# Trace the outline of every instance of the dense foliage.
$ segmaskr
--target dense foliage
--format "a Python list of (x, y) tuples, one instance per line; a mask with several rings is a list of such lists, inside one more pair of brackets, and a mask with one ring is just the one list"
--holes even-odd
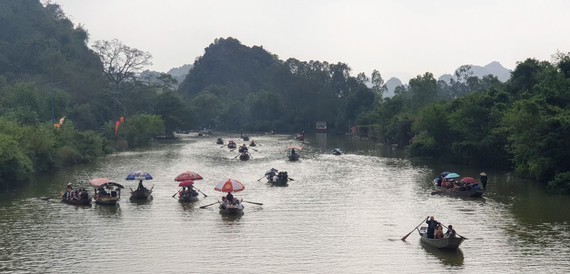
[(570, 100), (570, 55), (557, 52), (551, 62), (528, 59), (518, 64), (509, 81), (503, 83), (493, 76), (479, 78), (472, 75), (469, 66), (460, 67), (451, 82), (437, 81), (429, 71), (412, 79), (407, 85), (398, 87), (393, 98), (383, 98), (386, 87), (380, 73), (374, 70), (369, 79), (363, 72), (354, 77), (348, 64), (316, 61), (283, 60), (259, 46), (247, 47), (232, 37), (216, 39), (194, 63), (189, 73), (180, 85), (169, 74), (141, 75), (141, 70), (151, 63), (152, 54), (123, 45), (119, 40), (97, 41), (88, 47), (89, 36), (84, 26), (74, 26), (57, 4), (47, 2), (44, 6), (37, 0), (0, 0), (0, 185), (26, 180), (34, 172), (42, 172), (63, 166), (92, 161), (103, 154), (118, 149), (130, 149), (150, 144), (154, 136), (161, 135), (172, 136), (174, 131), (207, 127), (216, 130), (273, 131), (279, 132), (312, 131), (317, 121), (326, 121), (330, 133), (343, 133), (356, 124), (363, 134), (378, 141), (408, 149), (412, 156), (430, 157), (460, 164), (508, 168), (548, 185), (550, 190), (570, 193), (570, 124), (569, 104)]

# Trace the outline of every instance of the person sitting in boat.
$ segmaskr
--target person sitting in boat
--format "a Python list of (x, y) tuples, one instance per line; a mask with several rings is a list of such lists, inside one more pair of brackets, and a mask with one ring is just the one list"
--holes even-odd
[(256, 144), (254, 140), (252, 140), (249, 145), (252, 146), (256, 146)]
[(277, 170), (273, 168), (270, 169), (272, 170), (267, 171), (265, 174), (267, 179), (269, 180), (273, 180), (273, 178), (278, 171), (279, 170)]
[(291, 155), (294, 156), (296, 155), (296, 152), (294, 148), (292, 148), (291, 151)]
[(221, 206), (221, 208), (225, 209), (227, 206), (228, 202), (225, 196), (222, 196), (222, 202), (220, 206)]
[(441, 225), (438, 225), (435, 231), (435, 239), (440, 239), (444, 237), (443, 229)]
[(436, 183), (437, 181), (437, 186), (442, 186), (443, 178), (442, 176), (438, 176), (437, 179)]
[(248, 148), (247, 148), (246, 144), (243, 144), (243, 145), (239, 147), (238, 152), (242, 153), (246, 153), (248, 152)]
[(68, 183), (66, 188), (66, 192), (64, 194), (64, 199), (68, 200), (71, 199), (73, 191), (73, 188), (71, 183)]
[(139, 180), (139, 184), (138, 185), (137, 190), (146, 190), (146, 189), (143, 185), (143, 180)]
[(452, 226), (453, 225), (449, 225), (447, 230), (444, 236), (444, 238), (454, 238), (456, 237), (456, 233)]
[(188, 195), (192, 197), (197, 196), (198, 196), (198, 192), (195, 190), (193, 186), (189, 186), (187, 190)]
[(104, 187), (99, 187), (98, 190), (98, 196), (109, 196), (109, 195), (106, 191)]
[(435, 230), (438, 225), (440, 225), (440, 223), (439, 222), (435, 220), (433, 216), (426, 218), (426, 223), (428, 224), (427, 237), (433, 239), (434, 237)]
[(233, 204), (234, 199), (233, 194), (232, 196), (231, 192), (228, 192), (227, 197), (226, 195), (227, 202), (231, 204), (232, 202)]

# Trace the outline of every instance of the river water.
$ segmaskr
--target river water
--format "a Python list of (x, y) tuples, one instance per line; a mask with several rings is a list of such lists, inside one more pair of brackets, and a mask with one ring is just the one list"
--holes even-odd
[[(481, 170), (408, 160), (398, 156), (396, 151), (347, 137), (308, 136), (299, 162), (287, 162), (285, 148), (300, 143), (285, 135), (253, 136), (258, 144), (248, 162), (236, 159), (237, 152), (215, 144), (215, 138), (234, 139), (240, 143), (236, 136), (197, 137), (183, 134), (180, 140), (158, 144), (150, 150), (114, 154), (93, 165), (78, 167), (38, 178), (29, 185), (0, 195), (0, 272), (27, 273), (113, 272), (118, 273), (328, 273), (458, 272), (471, 273), (562, 273), (570, 271), (570, 197), (546, 194), (540, 187), (501, 171), (484, 170), (489, 174), (489, 190), (482, 199), (465, 199), (432, 195), (431, 180), (444, 169), (475, 177)], [(153, 187), (153, 200), (147, 203), (131, 203), (125, 190), (118, 206), (77, 207), (63, 204), (56, 198), (68, 183), (89, 189), (88, 180), (98, 177), (107, 177), (134, 189), (138, 183), (124, 180), (127, 174), (137, 170), (146, 170), (155, 178), (145, 184)], [(456, 252), (442, 252), (422, 245), (415, 231), (404, 241), (400, 240), (429, 215), (448, 225), (452, 223), (458, 234), (468, 238)], [(225, 217), (220, 215), (216, 206), (200, 207), (217, 201), (222, 194), (213, 190), (215, 183), (230, 178), (240, 180), (247, 188), (234, 196), (264, 205), (247, 204), (242, 217)], [(193, 204), (181, 204), (172, 196), (178, 189), (174, 177), (186, 170), (197, 172), (205, 178), (194, 185), (208, 196)], [(274, 187), (260, 179), (269, 168), (287, 171), (292, 180), (288, 187)], [(330, 149), (339, 146), (346, 154), (331, 156)]]

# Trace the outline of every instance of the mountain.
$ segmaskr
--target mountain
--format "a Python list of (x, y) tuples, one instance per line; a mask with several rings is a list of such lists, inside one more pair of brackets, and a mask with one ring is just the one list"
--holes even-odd
[[(477, 77), (482, 78), (487, 75), (492, 75), (497, 77), (501, 82), (505, 82), (510, 79), (512, 70), (508, 69), (504, 67), (498, 62), (494, 61), (482, 67), (475, 65), (466, 65), (470, 67), (470, 68), (468, 73), (472, 75)], [(451, 79), (457, 80), (456, 79), (455, 75), (448, 74), (444, 74), (437, 79), (449, 83)], [(463, 65), (456, 70), (457, 71), (464, 67)]]
[(184, 64), (182, 66), (170, 69), (167, 73), (168, 74), (169, 74), (175, 79), (178, 81), (178, 84), (182, 83), (186, 77), (192, 67), (192, 64)]
[(404, 85), (401, 81), (400, 79), (393, 77), (388, 80), (385, 83), (387, 90), (387, 91), (384, 95), (384, 97), (390, 97), (394, 96), (394, 91), (396, 88), (396, 87)]

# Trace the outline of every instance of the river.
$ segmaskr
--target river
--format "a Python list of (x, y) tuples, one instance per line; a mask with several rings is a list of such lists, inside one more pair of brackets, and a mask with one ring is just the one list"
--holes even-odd
[[(444, 169), (476, 178), (481, 170), (404, 159), (394, 150), (344, 136), (308, 136), (299, 162), (287, 162), (285, 147), (301, 144), (286, 135), (252, 136), (259, 145), (250, 151), (253, 158), (246, 162), (235, 158), (237, 153), (214, 143), (217, 137), (239, 141), (236, 136), (197, 137), (193, 135), (182, 135), (179, 141), (161, 143), (148, 150), (113, 154), (92, 165), (76, 167), (37, 178), (31, 184), (0, 194), (0, 273), (101, 273), (368, 273), (420, 272), (507, 273), (566, 273), (570, 271), (570, 197), (549, 195), (539, 186), (501, 171), (485, 170), (489, 175), (489, 189), (483, 198), (462, 199), (431, 194), (431, 180)], [(138, 183), (124, 180), (127, 174), (137, 170), (146, 170), (155, 178), (144, 183), (153, 187), (154, 199), (147, 203), (131, 203), (125, 190), (118, 206), (77, 207), (61, 203), (57, 198), (68, 183), (89, 189), (88, 180), (104, 176), (134, 189)], [(468, 238), (456, 252), (443, 252), (422, 245), (415, 231), (404, 241), (400, 240), (430, 214), (448, 226), (452, 223), (458, 234)], [(215, 183), (230, 178), (240, 180), (247, 188), (234, 196), (264, 205), (247, 204), (242, 217), (225, 217), (220, 215), (216, 206), (200, 207), (217, 201), (222, 194), (213, 190)], [(178, 189), (174, 177), (186, 170), (197, 172), (205, 178), (194, 185), (208, 196), (193, 204), (182, 204), (172, 197)], [(270, 168), (287, 171), (292, 180), (287, 187), (273, 187), (260, 177)], [(329, 153), (337, 145), (346, 153), (337, 157)]]

